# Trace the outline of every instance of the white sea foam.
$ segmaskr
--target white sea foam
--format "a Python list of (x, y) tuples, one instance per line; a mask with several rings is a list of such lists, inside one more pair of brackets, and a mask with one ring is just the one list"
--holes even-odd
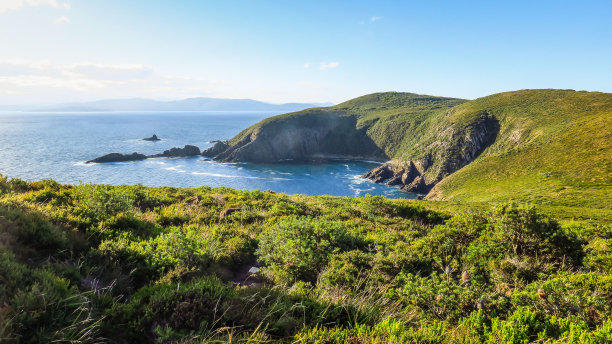
[(176, 165), (178, 166), (168, 167), (164, 168), (165, 170), (178, 172), (179, 173), (184, 173), (188, 172), (182, 169), (181, 170), (182, 165)]
[(81, 162), (75, 162), (71, 165), (76, 166), (90, 167), (96, 165), (92, 163), (89, 164), (84, 161), (79, 161)]
[(287, 178), (271, 178), (263, 177), (249, 176), (233, 175), (223, 174), (204, 172), (191, 172), (192, 175), (196, 175), (207, 176), (223, 178), (234, 178), (249, 179), (266, 180), (273, 181), (290, 180), (292, 179)]
[(363, 178), (362, 179), (360, 175), (351, 175), (347, 176), (349, 177), (351, 184), (362, 184), (371, 182), (370, 180)]

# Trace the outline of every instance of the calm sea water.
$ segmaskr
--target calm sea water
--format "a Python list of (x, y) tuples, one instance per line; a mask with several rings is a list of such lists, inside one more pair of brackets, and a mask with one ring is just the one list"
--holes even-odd
[[(413, 194), (403, 192), (396, 188), (372, 183), (358, 177), (378, 165), (372, 162), (337, 161), (323, 164), (226, 164), (207, 161), (201, 157), (169, 159), (163, 158), (133, 162), (102, 164), (85, 164), (84, 161), (112, 152), (154, 154), (173, 147), (181, 147), (188, 143), (204, 149), (213, 145), (209, 141), (229, 139), (245, 128), (276, 113), (264, 112), (196, 112), (88, 113), (0, 113), (0, 173), (8, 177), (29, 180), (53, 179), (61, 183), (137, 184), (156, 186), (194, 187), (205, 185), (214, 187), (223, 186), (247, 190), (259, 189), (294, 194), (351, 196), (380, 195), (392, 198), (414, 198)], [(150, 137), (154, 133), (164, 140), (157, 142), (139, 141), (140, 137)]]

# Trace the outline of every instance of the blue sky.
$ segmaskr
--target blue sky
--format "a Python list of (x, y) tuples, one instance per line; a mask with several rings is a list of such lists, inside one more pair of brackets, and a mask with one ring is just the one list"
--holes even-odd
[(372, 92), (395, 90), (472, 99), (494, 93), (525, 88), (560, 88), (612, 92), (612, 1), (257, 1), (0, 0), (0, 104), (42, 103), (135, 97), (174, 99), (199, 96), (255, 99), (273, 102), (338, 102)]

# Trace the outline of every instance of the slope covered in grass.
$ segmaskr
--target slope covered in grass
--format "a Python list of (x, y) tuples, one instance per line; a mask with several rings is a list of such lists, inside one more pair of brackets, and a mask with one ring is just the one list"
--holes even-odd
[(511, 199), (533, 202), (561, 210), (564, 206), (573, 217), (592, 210), (593, 216), (612, 218), (612, 94), (582, 91), (545, 89), (508, 92), (468, 101), (457, 99), (391, 92), (366, 95), (329, 108), (318, 108), (269, 118), (245, 130), (229, 142), (217, 159), (228, 161), (248, 161), (337, 157), (350, 158), (372, 158), (395, 161), (387, 170), (373, 171), (371, 178), (379, 182), (390, 181), (421, 193), (428, 193), (428, 199), (468, 202), (484, 202)]
[[(534, 342), (569, 343), (609, 343), (612, 338), (612, 232), (610, 226), (561, 224), (526, 205), (502, 204), (475, 212), (455, 208), (452, 216), (443, 210), (443, 203), (365, 197), (359, 198), (289, 195), (257, 191), (240, 191), (227, 188), (151, 188), (139, 186), (61, 185), (49, 180), (31, 183), (0, 178), (0, 341), (26, 343), (52, 342), (111, 343), (452, 343), (515, 343)], [(441, 212), (427, 209), (430, 204), (440, 205)]]
[(612, 94), (558, 90), (508, 92), (471, 101), (453, 108), (453, 117), (462, 118), (484, 110), (494, 115), (500, 122), (500, 131), (495, 141), (472, 163), (447, 177), (434, 188), (429, 197), (435, 199), (482, 201), (492, 201), (512, 198), (540, 202), (544, 204), (610, 209), (612, 203)]

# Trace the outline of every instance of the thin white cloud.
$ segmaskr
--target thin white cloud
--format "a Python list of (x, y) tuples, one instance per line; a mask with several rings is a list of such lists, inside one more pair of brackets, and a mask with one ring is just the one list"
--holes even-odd
[(141, 64), (103, 64), (87, 62), (82, 62), (64, 66), (64, 68), (67, 72), (74, 73), (83, 77), (98, 79), (122, 80), (139, 79), (149, 78), (153, 73), (152, 69)]
[(62, 2), (61, 4), (56, 0), (0, 0), (0, 13), (1, 13), (13, 10), (17, 10), (26, 7), (31, 7), (46, 6), (54, 8), (59, 8), (70, 9), (70, 4), (66, 2)]
[(305, 68), (309, 68), (310, 67), (310, 63), (306, 62), (308, 63), (304, 63), (303, 66)]
[(66, 89), (79, 92), (85, 92), (125, 83), (129, 81), (148, 78), (152, 73), (151, 69), (141, 65), (123, 64), (115, 65), (90, 63), (88, 62), (65, 65), (57, 65), (45, 60), (27, 60), (14, 59), (10, 60), (0, 60), (0, 84), (4, 85), (4, 89), (12, 85), (19, 92), (21, 87), (34, 87)]
[(55, 19), (54, 23), (56, 24), (69, 23), (71, 22), (71, 19), (66, 16), (62, 16)]
[(325, 62), (321, 62), (319, 68), (320, 69), (322, 70), (329, 69), (337, 68), (339, 66), (339, 62), (331, 62), (327, 63)]
[(11, 96), (27, 94), (24, 92), (20, 92), (12, 90), (8, 90), (0, 89), (0, 94), (8, 95)]
[(374, 16), (370, 18), (370, 22), (375, 22), (383, 19), (383, 17), (378, 16)]
[(185, 97), (212, 94), (219, 90), (232, 88), (225, 82), (200, 78), (163, 75), (156, 74), (153, 69), (141, 64), (104, 64), (88, 62), (84, 62), (69, 64), (55, 64), (47, 60), (0, 59), (0, 94), (9, 95), (23, 95), (22, 99), (36, 99), (47, 100), (53, 93), (69, 98), (75, 99), (83, 96), (99, 98), (104, 97), (119, 97), (129, 94), (134, 96), (155, 97)]

